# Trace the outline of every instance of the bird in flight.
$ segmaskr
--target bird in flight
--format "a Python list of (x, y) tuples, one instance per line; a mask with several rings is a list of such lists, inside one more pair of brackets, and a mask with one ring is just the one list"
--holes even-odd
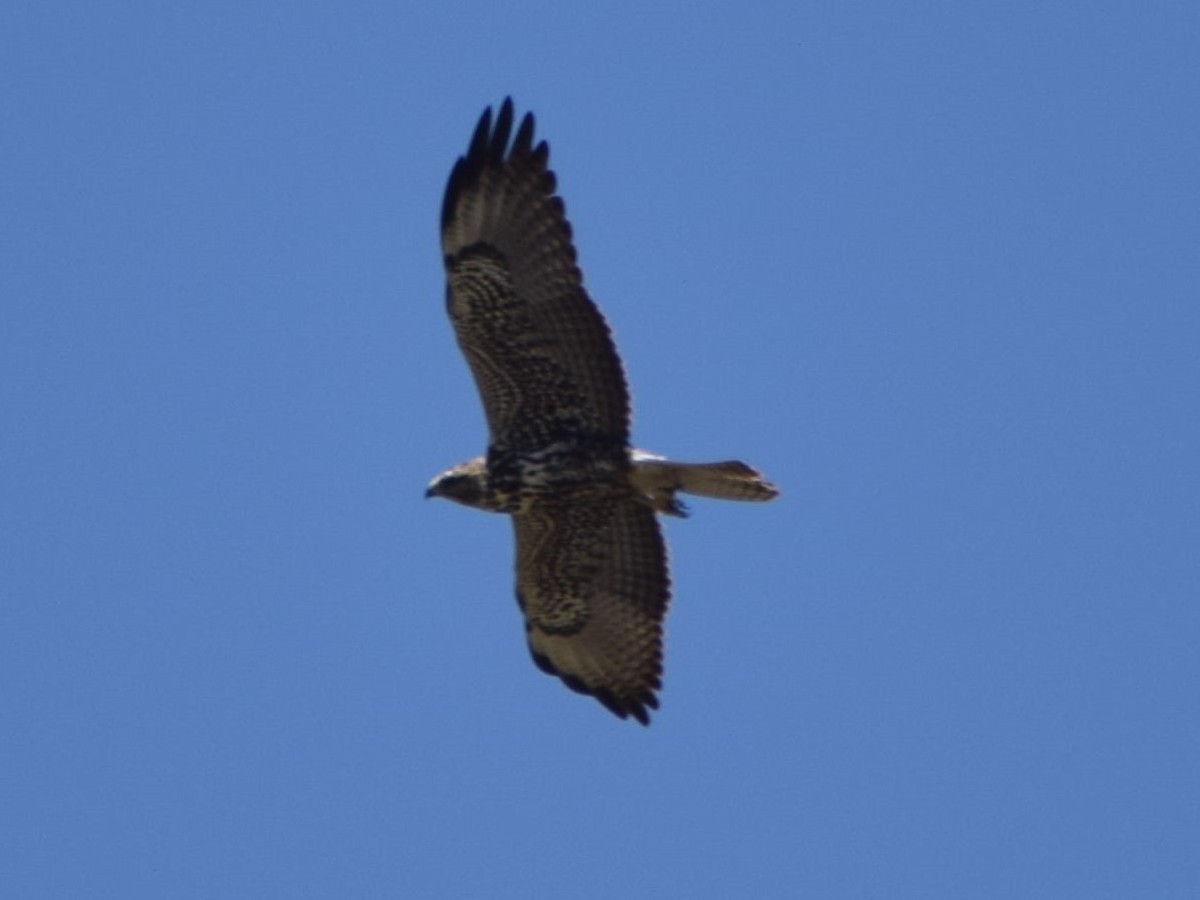
[(482, 400), (489, 433), (487, 453), (436, 475), (426, 493), (476, 508), (510, 515), (515, 530), (517, 598), (534, 664), (578, 692), (592, 696), (617, 716), (649, 724), (649, 709), (657, 709), (662, 670), (662, 625), (670, 594), (667, 557), (657, 515), (686, 516), (677, 492), (726, 499), (766, 501), (779, 491), (745, 462), (677, 463), (630, 447), (630, 405), (626, 381), (608, 326), (584, 288), (571, 233), (544, 141), (534, 144), (534, 116), (526, 113), (513, 135), (514, 109), (507, 98), (493, 120), (491, 107), (483, 112), (466, 153), (453, 165), (441, 213), (441, 241), (447, 280), (447, 310)]

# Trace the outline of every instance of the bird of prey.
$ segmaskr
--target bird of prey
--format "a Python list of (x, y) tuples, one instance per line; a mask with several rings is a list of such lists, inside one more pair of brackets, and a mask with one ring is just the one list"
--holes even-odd
[(453, 167), (444, 196), (441, 230), (449, 316), (481, 397), (489, 431), (488, 452), (435, 476), (426, 493), (479, 509), (509, 514), (515, 529), (516, 593), (534, 663), (574, 690), (592, 696), (617, 716), (649, 724), (648, 709), (657, 709), (662, 669), (662, 624), (671, 592), (666, 553), (656, 514), (687, 515), (677, 492), (727, 499), (770, 500), (779, 492), (745, 462), (679, 463), (631, 449), (630, 410), (626, 380), (606, 322), (585, 291), (568, 223), (544, 142), (534, 143), (534, 116), (525, 114), (513, 138), (514, 109), (506, 98), (494, 120), (490, 107), (482, 114), (465, 155)]

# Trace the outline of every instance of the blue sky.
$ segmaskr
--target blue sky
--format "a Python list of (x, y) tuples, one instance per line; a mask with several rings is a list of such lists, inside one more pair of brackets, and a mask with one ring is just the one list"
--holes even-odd
[[(0, 472), (0, 893), (7, 897), (448, 897), (1193, 898), (1200, 887), (1200, 515), (1200, 124), (1195, 3), (1101, 3), (449, 4), (80, 4), (8, 2), (0, 14)], [(509, 94), (537, 115), (573, 223), (587, 284), (612, 324), (633, 386), (638, 444), (686, 459), (746, 458), (781, 484), (783, 498), (765, 507), (696, 500), (691, 520), (666, 522), (675, 572), (662, 709), (649, 729), (616, 719), (531, 666), (512, 593), (511, 529), (500, 519), (421, 497), (430, 475), (484, 449), (483, 415), (444, 314), (436, 221), (444, 181), (482, 109)]]

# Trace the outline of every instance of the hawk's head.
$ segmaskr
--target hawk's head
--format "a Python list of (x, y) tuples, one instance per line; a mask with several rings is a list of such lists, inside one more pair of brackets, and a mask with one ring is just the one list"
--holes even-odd
[(455, 466), (439, 474), (430, 482), (425, 493), (426, 497), (443, 497), (474, 508), (483, 508), (486, 491), (486, 458), (481, 456)]

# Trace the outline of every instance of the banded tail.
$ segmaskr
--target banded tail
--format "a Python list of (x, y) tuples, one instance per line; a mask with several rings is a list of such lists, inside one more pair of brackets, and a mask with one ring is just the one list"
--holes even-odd
[(675, 497), (677, 491), (711, 498), (747, 501), (767, 501), (777, 497), (780, 491), (756, 470), (743, 462), (734, 460), (711, 463), (679, 463), (636, 450), (633, 459), (632, 481), (649, 499), (657, 512), (682, 517), (687, 515), (686, 506)]

